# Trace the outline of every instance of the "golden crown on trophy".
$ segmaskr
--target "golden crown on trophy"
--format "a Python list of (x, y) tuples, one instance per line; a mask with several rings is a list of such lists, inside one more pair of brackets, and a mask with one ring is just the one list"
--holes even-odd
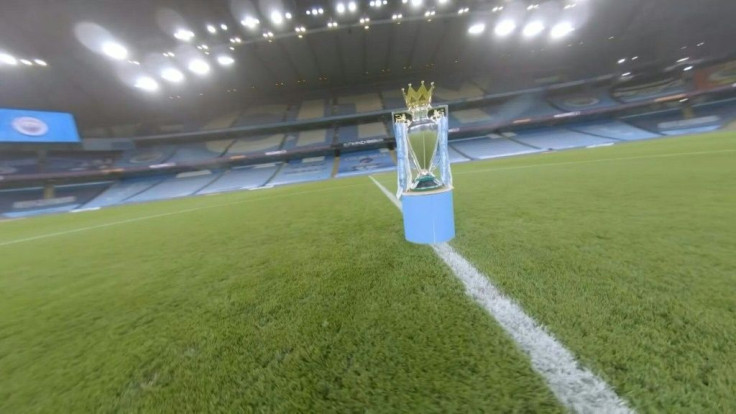
[(415, 91), (410, 83), (407, 90), (402, 89), (402, 93), (404, 97), (407, 108), (411, 110), (412, 109), (423, 107), (429, 107), (431, 103), (432, 93), (434, 89), (434, 82), (430, 83), (430, 89), (426, 88), (424, 81), (421, 81), (421, 86), (417, 89)]

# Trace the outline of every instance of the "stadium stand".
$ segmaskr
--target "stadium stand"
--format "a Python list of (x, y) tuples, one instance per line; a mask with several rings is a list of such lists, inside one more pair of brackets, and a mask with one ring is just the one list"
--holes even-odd
[(364, 93), (364, 94), (345, 96), (341, 96), (337, 97), (337, 103), (333, 109), (333, 115), (349, 115), (354, 114), (375, 112), (383, 109), (379, 95), (376, 93)]
[(678, 109), (673, 109), (630, 116), (621, 119), (640, 128), (665, 135), (678, 135), (709, 132), (714, 131), (722, 127), (724, 122), (719, 116), (715, 115), (698, 116), (686, 117), (684, 113)]
[(599, 137), (610, 138), (618, 140), (627, 141), (655, 138), (662, 136), (661, 135), (635, 127), (629, 124), (616, 120), (608, 121), (595, 121), (570, 125), (566, 126), (567, 129)]
[(281, 185), (302, 182), (323, 180), (330, 177), (333, 169), (334, 157), (330, 156), (320, 156), (318, 157), (312, 157), (299, 160), (292, 160), (282, 165), (278, 172), (267, 184), (274, 185)]
[(271, 135), (261, 135), (237, 139), (227, 150), (227, 155), (236, 155), (260, 152), (271, 151), (281, 148), (285, 138), (284, 134), (273, 134)]
[(347, 125), (338, 127), (337, 131), (338, 141), (342, 143), (367, 139), (387, 137), (388, 133), (386, 126), (383, 122), (372, 122), (374, 123), (369, 123), (354, 125)]
[(38, 161), (35, 154), (19, 153), (0, 153), (0, 176), (8, 176), (18, 174), (33, 174), (39, 172)]
[(183, 144), (178, 145), (172, 157), (167, 160), (168, 162), (183, 163), (202, 161), (218, 157), (224, 153), (233, 142), (233, 140), (219, 140), (210, 142)]
[(490, 136), (479, 137), (450, 141), (450, 146), (464, 157), (472, 159), (484, 159), (524, 154), (542, 151), (541, 149), (529, 146), (500, 137), (494, 135)]
[(200, 190), (197, 194), (208, 194), (226, 192), (260, 187), (266, 184), (267, 181), (272, 178), (280, 166), (280, 163), (271, 163), (252, 166), (235, 167), (226, 171), (214, 181)]
[(646, 81), (638, 81), (628, 82), (612, 88), (611, 94), (614, 98), (624, 102), (636, 102), (653, 99), (659, 97), (681, 94), (687, 92), (692, 89), (693, 84), (686, 79), (678, 77), (667, 77)]
[(0, 190), (0, 212), (4, 217), (13, 218), (25, 217), (43, 214), (57, 213), (71, 211), (78, 208), (102, 192), (110, 186), (110, 182), (96, 182), (83, 184), (63, 185), (55, 187), (55, 193), (53, 198), (44, 199), (44, 188), (38, 187), (14, 190)]
[(514, 133), (507, 133), (507, 137), (512, 138), (513, 140), (526, 145), (544, 150), (557, 150), (570, 148), (591, 146), (614, 143), (616, 141), (608, 138), (597, 137), (557, 127), (545, 128), (525, 130)]
[(210, 130), (223, 129), (231, 127), (238, 117), (239, 113), (238, 111), (234, 111), (222, 115), (215, 118), (211, 120), (202, 126), (201, 130), (205, 131)]
[(381, 90), (381, 96), (384, 108), (392, 110), (401, 109), (405, 108), (406, 104), (400, 89), (398, 88), (389, 88)]
[(120, 158), (116, 161), (115, 166), (120, 167), (139, 167), (164, 163), (173, 155), (176, 150), (176, 146), (171, 145), (167, 146), (158, 146), (147, 148), (140, 148), (124, 152)]
[(450, 129), (484, 124), (488, 124), (496, 122), (496, 117), (490, 114), (484, 108), (473, 108), (469, 109), (465, 109), (456, 111), (450, 111), (448, 123)]
[(161, 176), (143, 177), (124, 179), (117, 182), (82, 206), (83, 209), (89, 209), (105, 207), (123, 203), (127, 199), (136, 195), (163, 181), (170, 176)]
[(597, 109), (612, 108), (621, 104), (613, 100), (606, 89), (602, 88), (598, 88), (593, 90), (577, 92), (572, 94), (567, 94), (551, 96), (548, 99), (554, 106), (566, 112), (583, 111)]
[(124, 200), (125, 203), (132, 203), (143, 202), (182, 197), (193, 195), (215, 180), (221, 174), (206, 170), (180, 173), (173, 177), (167, 178), (145, 190)]
[(334, 135), (334, 131), (331, 127), (327, 129), (315, 129), (288, 134), (284, 142), (283, 149), (291, 149), (299, 147), (313, 146), (330, 144), (332, 142)]
[(337, 177), (344, 177), (365, 174), (370, 174), (376, 172), (389, 171), (395, 169), (395, 163), (388, 148), (382, 148), (380, 149), (341, 154)]
[(75, 153), (68, 153), (50, 154), (47, 158), (43, 168), (44, 172), (73, 172), (86, 171), (103, 170), (111, 168), (115, 162), (118, 154), (113, 153), (77, 152)]
[(296, 120), (306, 120), (322, 118), (328, 115), (330, 112), (325, 99), (316, 99), (314, 100), (307, 100), (303, 101), (300, 105), (297, 113)]
[(477, 98), (484, 95), (484, 91), (475, 84), (470, 82), (462, 82), (454, 85), (445, 83), (440, 86), (435, 86), (433, 102), (441, 103), (455, 101), (459, 101), (472, 98)]
[(449, 144), (448, 149), (450, 159), (450, 163), (460, 163), (470, 161), (470, 159), (461, 154), (450, 145)]
[(272, 104), (266, 105), (254, 106), (247, 109), (238, 117), (233, 126), (244, 126), (270, 124), (284, 121), (287, 115), (289, 106), (285, 104)]

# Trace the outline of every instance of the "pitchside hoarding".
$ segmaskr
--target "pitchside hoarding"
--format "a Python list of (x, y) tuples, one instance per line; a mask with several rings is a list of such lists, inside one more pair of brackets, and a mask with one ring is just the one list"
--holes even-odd
[(68, 113), (37, 111), (13, 109), (0, 109), (0, 143), (79, 143), (80, 139), (73, 116)]

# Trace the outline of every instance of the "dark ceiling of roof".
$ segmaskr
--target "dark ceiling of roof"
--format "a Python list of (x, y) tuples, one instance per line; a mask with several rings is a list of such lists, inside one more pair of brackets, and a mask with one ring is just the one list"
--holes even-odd
[[(49, 66), (0, 64), (0, 106), (71, 111), (83, 125), (95, 125), (204, 117), (229, 108), (276, 100), (295, 100), (329, 90), (342, 92), (375, 88), (377, 83), (399, 87), (408, 79), (459, 81), (482, 73), (500, 85), (515, 80), (560, 75), (568, 79), (653, 67), (662, 68), (686, 56), (692, 60), (731, 54), (736, 33), (736, 0), (568, 0), (539, 1), (539, 9), (526, 10), (534, 2), (496, 1), (424, 0), (421, 6), (390, 0), (381, 8), (370, 7), (368, 0), (358, 1), (358, 12), (339, 15), (335, 12), (336, 1), (198, 0), (1, 0), (0, 7), (0, 51), (24, 59), (43, 59)], [(530, 40), (516, 34), (503, 38), (493, 35), (493, 26), (515, 7), (524, 11), (517, 19), (520, 26), (537, 16), (553, 20), (542, 12), (554, 9), (558, 22), (567, 12), (576, 18), (576, 30), (566, 38), (553, 41), (546, 34)], [(208, 46), (209, 55), (196, 51), (212, 62), (212, 71), (204, 77), (187, 73), (186, 82), (171, 86), (156, 76), (161, 58), (184, 64), (174, 58), (162, 58), (164, 52), (182, 50), (183, 44)], [(115, 61), (83, 46), (73, 30), (81, 21), (99, 24), (130, 51), (127, 60)], [(122, 66), (149, 73), (158, 79), (162, 89), (154, 93), (141, 90), (120, 79)], [(294, 14), (279, 27), (272, 26), (268, 15), (273, 7)], [(187, 43), (171, 36), (178, 27), (193, 31), (196, 37)], [(259, 27), (251, 31), (239, 22), (248, 13), (261, 20)], [(236, 60), (232, 66), (220, 67), (213, 58), (225, 52)], [(479, 36), (469, 36), (467, 27), (482, 21), (489, 27)], [(293, 28), (303, 25), (307, 31), (300, 39)], [(332, 17), (340, 24), (336, 29), (326, 27)], [(311, 16), (311, 8), (323, 8), (325, 13)], [(208, 33), (207, 24), (216, 25), (217, 33)], [(368, 30), (358, 19), (369, 17)], [(404, 19), (394, 21), (391, 16), (401, 13)], [(469, 13), (457, 14), (467, 6)], [(263, 37), (270, 30), (274, 38)], [(562, 7), (575, 3), (572, 9)], [(504, 10), (493, 12), (500, 5)]]

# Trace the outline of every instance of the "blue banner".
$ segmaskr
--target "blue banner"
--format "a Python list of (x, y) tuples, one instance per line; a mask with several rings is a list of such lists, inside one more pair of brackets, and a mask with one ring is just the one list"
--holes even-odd
[(0, 109), (0, 143), (79, 143), (80, 139), (73, 115), (66, 113), (50, 112), (10, 109)]

